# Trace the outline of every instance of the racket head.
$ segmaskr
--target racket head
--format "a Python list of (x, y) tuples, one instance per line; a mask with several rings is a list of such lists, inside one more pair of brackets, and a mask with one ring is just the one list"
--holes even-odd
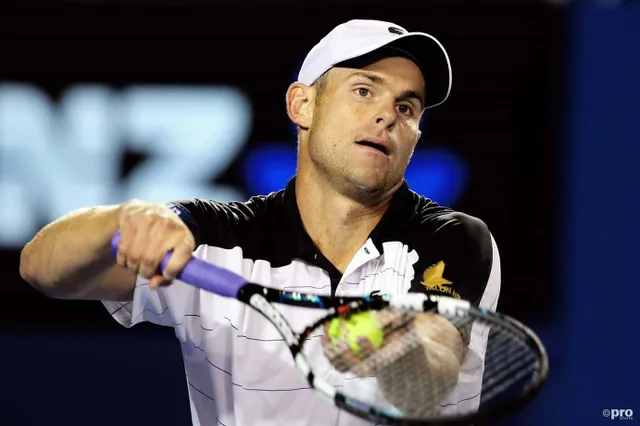
[[(344, 410), (370, 421), (393, 425), (461, 425), (496, 419), (516, 411), (534, 398), (545, 383), (548, 375), (548, 360), (545, 348), (532, 330), (512, 318), (473, 307), (469, 303), (444, 296), (416, 294), (363, 298), (329, 310), (326, 315), (305, 329), (300, 335), (296, 364), (306, 374), (310, 384), (322, 395)], [(489, 332), (484, 359), (481, 393), (477, 408), (460, 409), (449, 415), (442, 406), (458, 382), (460, 371), (456, 362), (469, 355), (466, 350), (462, 352), (463, 358), (446, 348), (467, 348), (470, 338), (479, 331)], [(308, 337), (322, 333), (321, 342), (310, 346)]]

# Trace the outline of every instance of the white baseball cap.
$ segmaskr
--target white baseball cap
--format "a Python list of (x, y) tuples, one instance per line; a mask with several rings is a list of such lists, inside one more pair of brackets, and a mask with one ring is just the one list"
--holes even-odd
[(446, 51), (440, 42), (432, 35), (420, 32), (410, 32), (394, 23), (376, 20), (354, 19), (337, 26), (309, 51), (303, 63), (298, 76), (298, 81), (307, 85), (311, 85), (329, 69), (345, 61), (361, 57), (374, 52), (391, 49), (412, 59), (421, 69), (426, 86), (425, 108), (430, 108), (442, 104), (448, 97), (451, 90), (452, 78), (450, 61)]

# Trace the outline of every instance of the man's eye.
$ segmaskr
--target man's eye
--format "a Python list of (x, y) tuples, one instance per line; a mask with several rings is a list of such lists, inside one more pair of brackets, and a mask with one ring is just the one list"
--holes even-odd
[(359, 95), (364, 97), (368, 95), (371, 92), (368, 89), (364, 88), (358, 88), (357, 91)]
[(412, 112), (411, 107), (403, 104), (404, 105), (399, 105), (399, 109), (402, 114), (411, 114)]

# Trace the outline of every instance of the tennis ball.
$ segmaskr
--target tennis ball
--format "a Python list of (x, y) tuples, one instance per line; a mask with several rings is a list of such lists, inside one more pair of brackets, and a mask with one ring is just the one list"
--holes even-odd
[(351, 314), (346, 318), (335, 318), (330, 321), (327, 333), (335, 349), (339, 343), (347, 343), (351, 351), (359, 357), (362, 355), (360, 344), (363, 339), (367, 339), (373, 348), (377, 349), (382, 346), (384, 339), (384, 330), (379, 324), (374, 314), (368, 311)]

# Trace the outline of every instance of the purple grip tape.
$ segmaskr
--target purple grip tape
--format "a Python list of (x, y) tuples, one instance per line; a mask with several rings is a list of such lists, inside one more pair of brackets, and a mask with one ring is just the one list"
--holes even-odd
[[(225, 297), (236, 298), (240, 288), (249, 283), (244, 278), (232, 272), (192, 256), (181, 271), (177, 274), (176, 279), (197, 287)], [(118, 247), (120, 240), (120, 231), (118, 231), (111, 241), (111, 245), (114, 256), (117, 255)], [(159, 268), (160, 271), (164, 270), (172, 254), (168, 253), (162, 261)]]

